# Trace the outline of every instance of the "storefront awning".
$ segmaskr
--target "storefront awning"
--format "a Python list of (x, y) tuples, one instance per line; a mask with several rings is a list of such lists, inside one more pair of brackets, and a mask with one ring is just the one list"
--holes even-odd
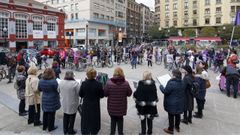
[(193, 40), (198, 41), (214, 41), (218, 42), (222, 41), (220, 37), (198, 37)]
[(168, 41), (189, 41), (190, 39), (191, 38), (183, 37), (170, 37), (169, 36)]

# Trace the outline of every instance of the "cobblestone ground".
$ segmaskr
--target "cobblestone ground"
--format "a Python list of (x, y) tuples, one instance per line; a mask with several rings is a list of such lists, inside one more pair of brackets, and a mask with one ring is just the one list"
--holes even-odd
[[(215, 134), (220, 135), (239, 135), (240, 133), (239, 126), (240, 128), (240, 95), (238, 99), (228, 98), (224, 92), (219, 91), (216, 79), (217, 74), (215, 74), (211, 71), (209, 71), (212, 87), (207, 90), (206, 102), (204, 111), (204, 115), (203, 119), (193, 119), (193, 124), (189, 125), (180, 124), (181, 132), (176, 134), (189, 135), (211, 135)], [(17, 112), (18, 108), (18, 100), (16, 95), (16, 91), (13, 87), (13, 84), (7, 84), (7, 79), (0, 81), (0, 134), (4, 135), (9, 134), (63, 134), (63, 129), (62, 125), (63, 118), (63, 114), (62, 110), (57, 110), (56, 120), (56, 124), (59, 128), (51, 133), (44, 131), (42, 131), (41, 127), (33, 127), (33, 125), (27, 125), (27, 121), (26, 117), (19, 117)], [(154, 65), (148, 68), (146, 64), (141, 66), (137, 66), (137, 69), (132, 70), (130, 65), (123, 64), (119, 66), (121, 66), (124, 70), (126, 78), (130, 83), (134, 92), (133, 82), (142, 79), (142, 73), (147, 70), (152, 72), (154, 78), (168, 73), (168, 71), (164, 69), (162, 65)], [(140, 133), (140, 121), (136, 113), (135, 104), (131, 96), (128, 100), (128, 112), (124, 119), (124, 133), (134, 135)], [(162, 129), (168, 126), (168, 121), (167, 114), (164, 110), (163, 105), (163, 95), (159, 90), (158, 92), (159, 99), (158, 106), (159, 117), (154, 119), (153, 128), (153, 134), (159, 135), (160, 134), (165, 134)], [(105, 135), (110, 133), (110, 120), (109, 116), (107, 112), (106, 98), (101, 100), (101, 129), (99, 134)], [(108, 73), (111, 78), (114, 68), (100, 68), (96, 71)], [(78, 113), (76, 120), (75, 128), (80, 135), (80, 117)], [(85, 79), (85, 72), (76, 72), (76, 79)], [(62, 70), (62, 77), (67, 70)], [(159, 85), (157, 81), (157, 88)]]

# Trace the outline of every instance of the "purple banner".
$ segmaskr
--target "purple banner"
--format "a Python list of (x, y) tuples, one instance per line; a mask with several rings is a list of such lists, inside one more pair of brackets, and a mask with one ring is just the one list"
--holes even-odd
[(240, 25), (240, 9), (237, 13), (235, 23), (235, 25)]

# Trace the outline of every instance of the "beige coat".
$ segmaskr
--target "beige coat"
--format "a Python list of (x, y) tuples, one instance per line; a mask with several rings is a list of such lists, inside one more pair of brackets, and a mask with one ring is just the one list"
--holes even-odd
[(26, 87), (25, 92), (26, 104), (31, 105), (33, 105), (40, 104), (41, 100), (40, 92), (38, 90), (38, 84), (39, 80), (37, 76), (35, 75), (29, 75), (27, 79), (26, 80)]

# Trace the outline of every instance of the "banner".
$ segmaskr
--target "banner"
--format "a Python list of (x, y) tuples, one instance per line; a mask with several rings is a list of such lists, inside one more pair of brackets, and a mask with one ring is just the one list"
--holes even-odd
[(240, 25), (240, 9), (237, 13), (235, 23), (235, 25)]

